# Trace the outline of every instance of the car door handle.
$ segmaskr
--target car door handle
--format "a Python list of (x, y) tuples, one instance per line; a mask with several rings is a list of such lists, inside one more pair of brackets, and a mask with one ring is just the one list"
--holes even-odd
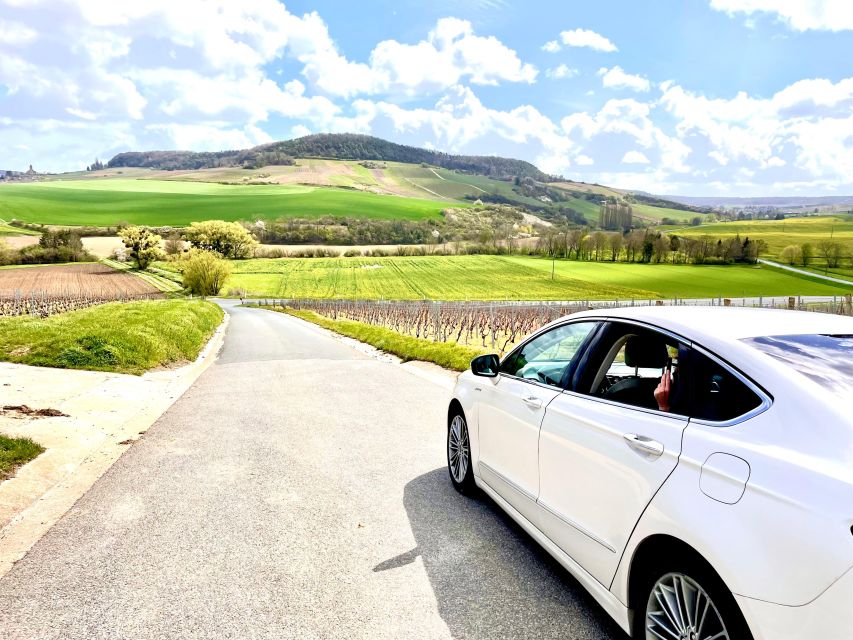
[(664, 451), (664, 445), (647, 437), (631, 433), (623, 434), (624, 441), (632, 448), (643, 453), (658, 457), (662, 455)]
[(542, 400), (535, 396), (529, 396), (522, 399), (529, 407), (537, 409), (542, 407)]

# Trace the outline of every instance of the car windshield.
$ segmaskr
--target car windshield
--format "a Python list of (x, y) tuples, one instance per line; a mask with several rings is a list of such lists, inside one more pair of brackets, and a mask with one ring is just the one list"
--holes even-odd
[(770, 336), (745, 339), (745, 342), (795, 369), (800, 373), (815, 381), (828, 390), (841, 395), (847, 396), (853, 392), (853, 334), (808, 334), (804, 335)]

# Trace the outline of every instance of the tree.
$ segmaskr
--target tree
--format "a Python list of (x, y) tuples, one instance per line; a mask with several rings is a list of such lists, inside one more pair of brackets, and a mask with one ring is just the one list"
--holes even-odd
[(209, 221), (192, 223), (185, 233), (186, 239), (196, 248), (209, 251), (213, 251), (227, 258), (238, 259), (249, 258), (259, 244), (240, 223), (217, 220)]
[(192, 249), (183, 260), (181, 266), (183, 286), (195, 295), (206, 296), (216, 295), (220, 292), (231, 272), (231, 266), (219, 253), (205, 250)]
[(162, 254), (160, 248), (161, 237), (145, 227), (131, 226), (119, 230), (118, 234), (128, 251), (129, 256), (137, 265), (138, 269), (145, 269), (154, 261), (160, 258)]
[(616, 261), (621, 253), (624, 243), (624, 239), (622, 233), (616, 232), (609, 235), (609, 244), (611, 252), (611, 261)]
[(781, 251), (781, 258), (790, 265), (796, 264), (802, 261), (802, 250), (800, 246), (796, 245), (788, 245)]
[(696, 216), (691, 219), (691, 226), (700, 226), (702, 222), (702, 218), (698, 216)]
[(807, 267), (813, 258), (814, 256), (814, 251), (813, 246), (809, 243), (803, 243), (800, 248), (801, 249), (800, 256), (802, 266)]

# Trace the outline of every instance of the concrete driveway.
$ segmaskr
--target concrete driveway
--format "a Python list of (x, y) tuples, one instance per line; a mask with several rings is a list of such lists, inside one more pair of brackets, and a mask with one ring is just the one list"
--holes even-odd
[(232, 318), (220, 358), (0, 582), (0, 638), (67, 639), (118, 638), (557, 638), (622, 639), (626, 638), (577, 583), (488, 501), (462, 498), (451, 489), (444, 465), (444, 425), (448, 390), (396, 364), (377, 360), (295, 319), (272, 312), (228, 306)]

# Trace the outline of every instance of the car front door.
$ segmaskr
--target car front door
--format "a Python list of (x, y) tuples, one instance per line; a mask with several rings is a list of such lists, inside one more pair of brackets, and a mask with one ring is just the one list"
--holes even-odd
[(503, 360), (498, 377), (484, 380), (477, 388), (481, 395), (478, 420), (479, 457), (477, 463), (478, 474), (485, 483), (530, 520), (537, 514), (536, 500), (539, 490), (539, 431), (546, 408), (562, 391), (569, 368), (575, 355), (597, 323), (588, 321), (560, 325), (534, 337), (519, 347)]
[[(646, 327), (619, 323), (607, 323), (597, 335), (571, 382), (571, 390), (562, 393), (549, 404), (541, 427), (539, 515), (540, 527), (546, 535), (604, 585), (609, 585), (633, 528), (653, 496), (676, 466), (680, 452), (682, 435), (689, 419), (677, 412), (684, 410), (682, 398), (686, 396), (678, 369), (679, 353), (686, 354), (687, 347), (671, 337)], [(661, 411), (654, 394), (666, 367), (672, 368), (673, 384), (669, 411)]]

